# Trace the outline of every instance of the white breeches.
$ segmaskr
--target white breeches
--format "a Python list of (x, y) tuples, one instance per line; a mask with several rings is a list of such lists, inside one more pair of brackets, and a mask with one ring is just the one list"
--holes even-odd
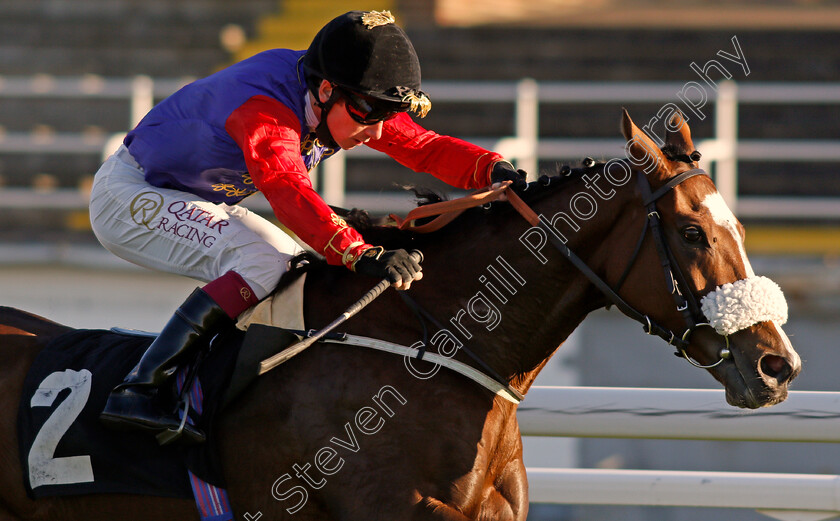
[(288, 268), (289, 259), (302, 251), (301, 246), (279, 228), (263, 218), (242, 207), (212, 203), (186, 192), (152, 186), (145, 181), (143, 171), (122, 144), (120, 149), (103, 163), (96, 175), (91, 193), (90, 218), (94, 233), (104, 247), (121, 258), (150, 269), (179, 274), (208, 282), (231, 270), (236, 271), (251, 287), (259, 300), (274, 290), (281, 276)]

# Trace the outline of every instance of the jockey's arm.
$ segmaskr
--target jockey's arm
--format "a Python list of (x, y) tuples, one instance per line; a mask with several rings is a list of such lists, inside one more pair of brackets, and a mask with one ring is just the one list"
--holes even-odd
[(491, 184), (490, 177), (494, 163), (505, 160), (502, 156), (460, 139), (435, 133), (420, 126), (406, 113), (400, 113), (394, 118), (385, 122), (381, 138), (367, 143), (369, 147), (385, 153), (403, 165), (417, 172), (427, 172), (452, 186), (468, 189), (480, 188)]
[(293, 111), (281, 103), (268, 97), (256, 96), (247, 101), (233, 112), (226, 122), (225, 129), (243, 151), (246, 164), (256, 187), (264, 194), (278, 219), (308, 245), (325, 256), (328, 263), (336, 265), (344, 265), (350, 268), (361, 253), (372, 246), (364, 241), (360, 234), (334, 213), (313, 188), (305, 165), (300, 155), (301, 123)]

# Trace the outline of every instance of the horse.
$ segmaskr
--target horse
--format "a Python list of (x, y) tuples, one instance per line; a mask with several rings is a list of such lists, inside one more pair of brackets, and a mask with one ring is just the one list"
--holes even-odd
[[(410, 347), (421, 340), (423, 349), (474, 368), (498, 383), (498, 393), (425, 359), (321, 341), (255, 380), (221, 411), (216, 427), (233, 511), (247, 520), (266, 519), (325, 520), (524, 521), (528, 510), (528, 487), (515, 396), (524, 396), (551, 356), (591, 311), (614, 305), (643, 324), (645, 333), (661, 335), (682, 357), (710, 373), (726, 389), (726, 400), (735, 407), (758, 408), (783, 401), (802, 363), (780, 326), (784, 318), (760, 313), (721, 331), (721, 324), (737, 313), (728, 307), (709, 325), (702, 315), (710, 296), (756, 278), (743, 248), (744, 229), (724, 204), (711, 179), (697, 168), (698, 157), (686, 121), (674, 113), (661, 144), (644, 134), (624, 111), (621, 128), (627, 142), (626, 157), (607, 162), (585, 161), (583, 165), (530, 183), (525, 191), (463, 213), (432, 234), (373, 225), (363, 231), (367, 239), (388, 248), (420, 249), (424, 255), (423, 278), (407, 292), (387, 291), (342, 325), (342, 331)], [(22, 488), (14, 422), (6, 421), (0, 430), (3, 463), (0, 475), (0, 521), (198, 519), (191, 500), (117, 494), (30, 499)], [(14, 417), (25, 373), (39, 349), (70, 328), (12, 308), (0, 309), (0, 405), (7, 418)], [(371, 279), (317, 262), (310, 263), (305, 284), (304, 314), (307, 327), (318, 328), (328, 324), (371, 286)], [(754, 309), (749, 293), (733, 293), (737, 309)], [(525, 204), (525, 219), (514, 207), (514, 198)]]

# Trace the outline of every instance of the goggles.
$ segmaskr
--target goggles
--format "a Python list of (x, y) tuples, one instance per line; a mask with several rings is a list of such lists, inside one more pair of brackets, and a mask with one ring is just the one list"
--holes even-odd
[(395, 110), (395, 105), (387, 106), (383, 106), (372, 98), (364, 97), (342, 89), (340, 91), (345, 100), (345, 107), (348, 113), (353, 120), (363, 125), (373, 125), (391, 119), (403, 110)]

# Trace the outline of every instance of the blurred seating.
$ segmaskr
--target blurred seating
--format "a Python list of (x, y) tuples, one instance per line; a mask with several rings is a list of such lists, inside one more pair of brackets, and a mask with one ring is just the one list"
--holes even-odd
[[(0, 153), (0, 175), (8, 186), (32, 186), (32, 181), (38, 174), (49, 174), (57, 187), (74, 187), (98, 168), (101, 151), (95, 146), (112, 133), (126, 131), (130, 123), (130, 108), (126, 100), (96, 95), (98, 77), (129, 77), (139, 74), (168, 78), (204, 76), (230, 59), (220, 40), (225, 30), (236, 29), (246, 37), (253, 35), (257, 17), (280, 8), (279, 0), (60, 0), (3, 0), (0, 10), (0, 74), (7, 77), (32, 77), (32, 91), (44, 94), (36, 97), (8, 95), (9, 81), (0, 80), (0, 139), (28, 140), (29, 144), (70, 143), (75, 139), (82, 146), (65, 153), (42, 153), (26, 151)], [(56, 76), (86, 76), (91, 96), (66, 98), (55, 88)]]
[(4, 0), (0, 17), (0, 70), (5, 76), (44, 73), (64, 75), (90, 73), (111, 76), (146, 74), (154, 76), (202, 75), (228, 59), (219, 43), (220, 31), (229, 24), (240, 25), (248, 36), (252, 34), (255, 21), (259, 15), (278, 9), (277, 0), (144, 0)]
[[(370, 0), (349, 6), (345, 1), (327, 0), (4, 0), (0, 20), (0, 73), (10, 76), (33, 75), (33, 89), (48, 88), (52, 80), (39, 74), (88, 75), (88, 84), (95, 91), (98, 76), (122, 77), (145, 73), (156, 78), (202, 77), (222, 66), (269, 47), (305, 48), (322, 23), (349, 8), (392, 10), (411, 36), (422, 62), (424, 80), (517, 80), (523, 77), (559, 81), (701, 81), (689, 65), (719, 59), (718, 51), (733, 52), (731, 38), (737, 36), (751, 71), (748, 77), (731, 62), (725, 62), (738, 82), (840, 82), (840, 31), (776, 26), (772, 28), (662, 27), (657, 28), (623, 27), (614, 21), (599, 27), (592, 18), (576, 27), (573, 19), (561, 20), (544, 10), (565, 2), (532, 3), (544, 6), (532, 20), (476, 26), (438, 26), (434, 0)], [(0, 140), (25, 137), (31, 142), (55, 143), (68, 150), (62, 153), (0, 152), (0, 179), (9, 187), (31, 187), (36, 174), (50, 174), (58, 187), (72, 188), (96, 171), (101, 158), (96, 146), (113, 133), (127, 131), (131, 117), (127, 101), (94, 95), (71, 99), (55, 95), (17, 98), (5, 96), (0, 77)], [(739, 115), (739, 136), (749, 139), (837, 139), (835, 121), (840, 119), (840, 105), (767, 105), (743, 106)], [(790, 194), (840, 196), (835, 163), (746, 163), (739, 165), (742, 192), (759, 195)], [(494, 138), (514, 134), (514, 112), (508, 103), (467, 104), (436, 101), (432, 91), (433, 109), (422, 125), (455, 136)], [(540, 136), (616, 138), (621, 102), (590, 104), (543, 104), (540, 109)], [(379, 190), (395, 182), (437, 185), (389, 161), (361, 160), (348, 165), (348, 190)], [(714, 119), (709, 101), (707, 116), (690, 121), (695, 135), (701, 138), (714, 135)], [(651, 118), (662, 105), (631, 103), (628, 107), (640, 122)], [(552, 172), (554, 160), (541, 163), (542, 174)], [(809, 3), (823, 9), (827, 3), (815, 0)], [(652, 0), (637, 0), (634, 5), (651, 4)], [(793, 171), (799, 177), (796, 183), (789, 182)], [(492, 5), (517, 4), (511, 0)], [(778, 0), (767, 9), (786, 3)]]
[(285, 0), (281, 10), (277, 13), (262, 17), (257, 24), (256, 36), (235, 53), (233, 61), (239, 61), (258, 52), (273, 48), (306, 49), (319, 29), (334, 17), (350, 9), (363, 10), (395, 10), (395, 0), (366, 0), (349, 5), (347, 1), (337, 0)]

